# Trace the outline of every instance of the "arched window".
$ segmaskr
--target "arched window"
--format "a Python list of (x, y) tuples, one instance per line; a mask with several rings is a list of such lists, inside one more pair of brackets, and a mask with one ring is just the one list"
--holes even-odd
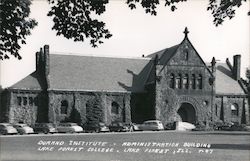
[(119, 104), (116, 102), (112, 102), (111, 107), (112, 105), (111, 109), (111, 113), (115, 114), (119, 114)]
[(188, 83), (188, 74), (185, 74), (183, 78), (183, 88), (188, 89), (189, 88)]
[(61, 114), (67, 114), (68, 104), (69, 103), (65, 100), (64, 99), (61, 103)]
[(235, 103), (231, 105), (231, 116), (238, 116), (239, 112), (238, 104)]
[(197, 85), (199, 89), (202, 89), (202, 75), (200, 73), (197, 79)]
[(192, 74), (190, 85), (191, 85), (192, 89), (196, 89), (196, 79), (194, 74)]
[(176, 77), (175, 82), (176, 88), (180, 89), (181, 87), (181, 74), (178, 74)]
[(169, 86), (170, 88), (174, 88), (174, 81), (175, 77), (173, 73), (171, 73), (170, 76), (170, 82)]

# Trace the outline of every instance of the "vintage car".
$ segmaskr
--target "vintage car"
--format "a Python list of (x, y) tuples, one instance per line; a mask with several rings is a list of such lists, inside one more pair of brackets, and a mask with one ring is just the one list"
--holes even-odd
[(34, 133), (34, 132), (33, 128), (32, 128), (26, 124), (22, 123), (18, 123), (20, 124), (14, 124), (13, 127), (17, 129), (18, 133), (22, 135), (23, 134), (30, 134)]
[(102, 132), (108, 132), (110, 131), (109, 127), (107, 127), (104, 123), (100, 122), (90, 122), (83, 125), (83, 127), (85, 132), (99, 132), (97, 133)]
[(130, 131), (130, 127), (124, 123), (120, 122), (113, 122), (113, 124), (112, 122), (110, 126), (109, 124), (109, 128), (111, 132), (126, 132)]
[(79, 133), (83, 132), (83, 128), (75, 123), (59, 123), (56, 128), (56, 130), (60, 133)]
[(130, 129), (130, 131), (141, 131), (143, 130), (140, 130), (139, 125), (140, 127), (140, 124), (132, 123)]
[(12, 134), (16, 134), (19, 132), (15, 129), (17, 128), (14, 128), (11, 124), (7, 123), (0, 123), (0, 134), (3, 135)]
[(46, 134), (51, 133), (56, 133), (57, 131), (55, 127), (52, 123), (35, 123), (35, 125), (33, 127), (35, 133), (42, 133)]
[(139, 125), (139, 130), (146, 131), (157, 131), (164, 130), (164, 127), (161, 121), (157, 120), (147, 120), (149, 121), (144, 121), (143, 124)]

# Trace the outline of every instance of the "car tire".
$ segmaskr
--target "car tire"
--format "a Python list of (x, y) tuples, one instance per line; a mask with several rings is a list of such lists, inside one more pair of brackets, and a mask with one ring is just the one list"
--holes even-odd
[(47, 134), (50, 132), (48, 130), (43, 130), (45, 131), (42, 133)]

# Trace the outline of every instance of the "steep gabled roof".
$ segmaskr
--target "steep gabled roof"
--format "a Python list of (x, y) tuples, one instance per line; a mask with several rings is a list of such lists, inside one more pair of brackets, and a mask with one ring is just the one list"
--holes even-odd
[[(144, 85), (146, 81), (146, 78), (149, 72), (151, 61), (151, 59), (145, 58), (115, 58), (107, 57), (85, 56), (66, 55), (62, 55), (50, 54), (50, 67), (49, 80), (50, 88), (47, 90), (78, 91), (99, 91), (122, 92), (144, 92)], [(45, 83), (45, 82), (40, 81), (38, 73), (36, 71), (30, 75), (26, 77), (14, 85), (9, 88), (12, 89), (41, 90)]]
[(233, 74), (229, 67), (226, 63), (218, 63), (216, 66), (216, 73), (215, 90), (216, 94), (235, 94), (244, 95), (245, 93), (243, 89), (240, 85), (238, 81), (233, 78)]
[(50, 90), (65, 90), (100, 91), (123, 92), (143, 92), (147, 74), (149, 71), (149, 67), (150, 59), (116, 58), (85, 56), (61, 55), (50, 55), (50, 72), (49, 76), (50, 86)]
[(169, 48), (166, 48), (164, 49), (149, 55), (147, 57), (151, 58), (155, 58), (156, 55), (158, 55), (159, 60), (159, 64), (163, 64), (162, 65), (169, 61), (170, 59), (176, 52), (176, 51), (178, 48), (180, 44), (173, 46)]
[(16, 89), (31, 90), (40, 90), (45, 86), (45, 82), (39, 81), (40, 80), (38, 72), (34, 71), (36, 72), (34, 72), (27, 76), (26, 77), (15, 84), (12, 86), (8, 88), (10, 89)]

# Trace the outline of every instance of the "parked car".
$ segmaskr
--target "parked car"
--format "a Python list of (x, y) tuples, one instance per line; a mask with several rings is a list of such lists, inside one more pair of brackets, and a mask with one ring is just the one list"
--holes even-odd
[(197, 127), (193, 124), (188, 122), (177, 121), (176, 124), (176, 129), (174, 130), (181, 131), (190, 131), (196, 128)]
[(176, 122), (171, 122), (169, 123), (168, 123), (164, 126), (164, 130), (175, 130), (176, 128)]
[(15, 129), (17, 128), (14, 128), (11, 124), (7, 123), (0, 123), (0, 134), (3, 135), (12, 134), (16, 134), (19, 132)]
[(56, 130), (60, 133), (78, 133), (83, 132), (83, 128), (75, 123), (61, 123), (57, 125)]
[(130, 131), (130, 127), (125, 124), (126, 123), (118, 122), (113, 122), (113, 124), (112, 122), (110, 126), (109, 124), (109, 128), (111, 132), (126, 132)]
[(108, 132), (110, 131), (109, 127), (105, 125), (105, 124), (101, 122), (98, 123), (92, 122), (88, 123), (87, 123), (83, 125), (84, 131), (87, 132)]
[(140, 127), (140, 124), (132, 123), (131, 127), (133, 128), (129, 131), (141, 131), (143, 130), (140, 130), (139, 125)]
[(139, 128), (139, 129), (144, 131), (149, 130), (155, 131), (164, 130), (164, 127), (161, 121), (157, 120), (151, 120), (147, 121), (143, 122), (144, 123), (140, 125)]
[(235, 125), (231, 122), (229, 123), (224, 123), (220, 125), (217, 126), (217, 130), (221, 130), (230, 131), (232, 126)]
[(20, 124), (14, 124), (13, 127), (17, 129), (18, 133), (22, 135), (23, 134), (29, 134), (34, 133), (34, 132), (33, 128), (32, 128), (26, 124), (22, 123), (18, 123)]
[(51, 133), (56, 133), (57, 131), (55, 127), (52, 123), (36, 123), (33, 127), (35, 133), (42, 133), (46, 134)]

